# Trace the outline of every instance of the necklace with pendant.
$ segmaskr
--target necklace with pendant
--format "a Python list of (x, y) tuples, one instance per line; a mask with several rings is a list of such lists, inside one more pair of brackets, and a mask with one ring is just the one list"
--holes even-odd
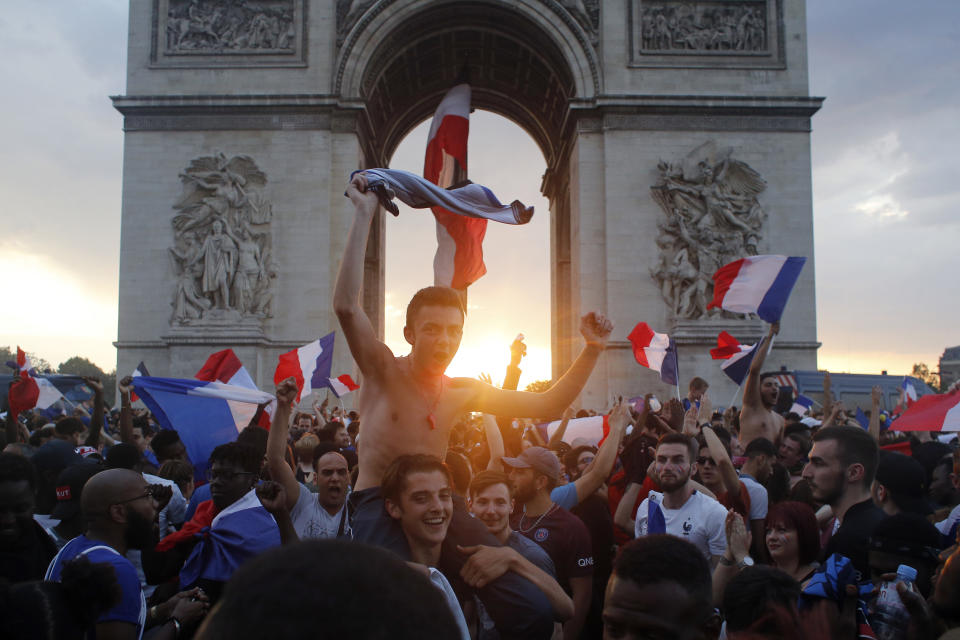
[(524, 511), (518, 524), (518, 531), (521, 533), (526, 533), (536, 528), (542, 520), (545, 517), (553, 511), (558, 505), (552, 502), (550, 508), (538, 517), (531, 526), (525, 529), (523, 527), (523, 521), (526, 516), (525, 506)]
[(440, 389), (432, 403), (428, 399), (419, 386), (412, 375), (412, 371), (409, 360), (406, 360), (409, 377), (414, 387), (427, 408), (428, 412), (426, 418), (431, 430), (436, 430), (436, 425), (435, 412), (443, 392), (444, 376), (440, 376)]

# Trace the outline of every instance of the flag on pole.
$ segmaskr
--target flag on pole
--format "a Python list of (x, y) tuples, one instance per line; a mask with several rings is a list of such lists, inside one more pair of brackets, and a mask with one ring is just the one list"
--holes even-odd
[(718, 336), (718, 347), (710, 350), (711, 355), (713, 359), (722, 359), (727, 360), (721, 366), (721, 370), (739, 386), (741, 386), (749, 371), (750, 365), (756, 352), (756, 345), (742, 345), (729, 332), (723, 331)]
[(677, 351), (675, 341), (667, 334), (654, 332), (646, 322), (639, 322), (629, 335), (628, 339), (632, 345), (634, 355), (638, 363), (659, 373), (662, 381), (667, 384), (678, 385), (678, 372)]
[(718, 307), (728, 311), (743, 313), (754, 313), (767, 322), (774, 323), (779, 321), (793, 288), (806, 261), (806, 257), (789, 257), (778, 255), (758, 255), (739, 259), (720, 268), (714, 275), (714, 297), (707, 307), (709, 309)]
[(342, 376), (328, 378), (330, 379), (328, 385), (335, 395), (339, 398), (359, 388), (359, 385), (353, 380), (351, 376), (347, 374), (340, 375)]
[[(150, 375), (143, 361), (141, 361), (132, 373), (131, 376), (135, 378), (139, 376), (148, 376)], [(131, 391), (131, 402), (136, 402), (139, 398), (136, 393)]]
[(17, 350), (16, 364), (18, 371), (18, 376), (9, 387), (8, 394), (9, 409), (14, 420), (23, 411), (36, 407), (40, 396), (40, 390), (36, 380), (30, 373), (31, 363), (26, 353), (18, 345)]
[[(424, 165), (424, 178), (444, 189), (467, 180), (467, 148), (471, 94), (471, 86), (466, 83), (460, 83), (451, 88), (441, 101), (433, 116), (426, 149)], [(482, 244), (487, 227), (487, 219), (463, 217), (439, 206), (432, 206), (432, 211), (436, 220), (437, 249), (434, 260), (434, 284), (464, 290), (486, 273), (483, 257)]]
[(278, 364), (274, 376), (274, 383), (278, 384), (290, 376), (295, 379), (298, 391), (296, 402), (300, 402), (301, 396), (308, 395), (314, 390), (330, 386), (331, 371), (332, 367), (335, 332), (332, 332), (321, 338), (289, 352), (280, 355)]
[(801, 394), (798, 394), (795, 399), (788, 413), (792, 412), (802, 417), (808, 412), (813, 405), (814, 401), (810, 398)]
[(946, 394), (929, 394), (919, 398), (908, 407), (901, 416), (893, 422), (890, 428), (900, 431), (934, 431), (955, 432), (960, 431), (960, 389)]
[(187, 450), (190, 460), (198, 471), (204, 471), (211, 451), (218, 445), (236, 440), (239, 431), (245, 428), (261, 404), (275, 403), (275, 398), (271, 394), (242, 386), (215, 381), (138, 376), (134, 378), (132, 384), (142, 400), (162, 427), (168, 429), (176, 429)]

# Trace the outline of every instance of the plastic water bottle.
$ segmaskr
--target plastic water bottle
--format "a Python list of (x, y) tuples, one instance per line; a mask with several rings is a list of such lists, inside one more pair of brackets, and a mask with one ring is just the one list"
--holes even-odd
[(874, 615), (870, 622), (878, 640), (896, 640), (905, 638), (910, 616), (901, 600), (896, 587), (897, 582), (903, 582), (910, 591), (915, 591), (914, 582), (917, 576), (917, 570), (909, 566), (902, 564), (898, 566), (896, 579), (882, 583), (876, 603)]

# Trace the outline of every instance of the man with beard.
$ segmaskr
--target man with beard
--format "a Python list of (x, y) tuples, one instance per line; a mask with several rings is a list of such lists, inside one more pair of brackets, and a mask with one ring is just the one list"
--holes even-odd
[(136, 569), (123, 555), (131, 548), (141, 549), (152, 544), (154, 539), (154, 522), (157, 516), (158, 504), (154, 496), (157, 488), (146, 483), (141, 474), (125, 469), (109, 469), (91, 477), (84, 487), (81, 498), (81, 508), (88, 525), (85, 533), (68, 542), (52, 561), (46, 573), (45, 580), (59, 581), (64, 564), (73, 558), (84, 556), (94, 563), (103, 562), (113, 567), (122, 595), (120, 603), (99, 617), (96, 625), (95, 634), (98, 639), (130, 640), (142, 637), (146, 628), (155, 627), (149, 638), (176, 638), (181, 627), (196, 622), (206, 613), (207, 597), (198, 589), (182, 592), (148, 611)]
[(666, 533), (685, 539), (698, 548), (714, 568), (726, 549), (725, 523), (727, 511), (719, 502), (695, 490), (690, 480), (697, 468), (695, 460), (697, 449), (696, 442), (688, 436), (676, 433), (668, 433), (659, 439), (654, 462), (654, 471), (663, 493), (651, 491), (638, 508), (635, 523), (635, 538), (653, 534)]
[(779, 393), (779, 385), (775, 372), (760, 373), (774, 336), (779, 332), (779, 323), (775, 323), (770, 326), (768, 334), (757, 346), (745, 383), (743, 401), (740, 416), (740, 443), (744, 448), (755, 438), (763, 436), (775, 444), (781, 442), (784, 425), (783, 417), (774, 412)]
[(554, 453), (543, 447), (534, 446), (525, 450), (516, 458), (505, 457), (501, 460), (509, 469), (508, 475), (513, 486), (515, 500), (523, 506), (511, 519), (511, 528), (540, 545), (550, 557), (557, 571), (557, 581), (573, 599), (574, 615), (564, 624), (563, 637), (569, 639), (578, 638), (590, 609), (592, 592), (593, 560), (590, 534), (583, 522), (551, 499), (550, 493), (557, 483), (561, 472), (561, 465)]
[(877, 470), (879, 453), (877, 442), (863, 428), (847, 426), (836, 426), (822, 429), (814, 436), (808, 462), (803, 471), (803, 477), (810, 486), (814, 500), (830, 506), (836, 519), (832, 534), (822, 554), (824, 560), (835, 552), (847, 556), (862, 576), (869, 576), (868, 544), (876, 526), (887, 516), (871, 499), (871, 487)]
[(314, 449), (313, 460), (317, 490), (316, 496), (304, 485), (298, 482), (292, 469), (285, 459), (285, 453), (287, 448), (289, 415), (297, 393), (295, 381), (291, 378), (280, 383), (276, 391), (277, 403), (267, 444), (267, 462), (272, 480), (283, 485), (287, 499), (287, 505), (296, 530), (300, 539), (350, 537), (350, 531), (346, 503), (349, 480), (348, 464), (343, 455), (339, 453), (337, 443), (322, 442)]

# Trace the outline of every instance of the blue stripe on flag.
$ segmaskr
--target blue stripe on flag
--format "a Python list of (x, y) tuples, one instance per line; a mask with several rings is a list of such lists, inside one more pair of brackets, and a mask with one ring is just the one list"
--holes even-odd
[(666, 528), (665, 517), (659, 504), (654, 500), (648, 498), (647, 531), (647, 535), (662, 534), (666, 534)]
[(311, 389), (316, 390), (330, 386), (329, 379), (331, 376), (334, 346), (335, 332), (332, 332), (318, 340), (322, 351), (316, 361), (316, 366), (310, 379), (310, 385)]
[(677, 385), (679, 377), (678, 372), (678, 354), (676, 344), (672, 336), (669, 340), (669, 344), (660, 368), (660, 379), (666, 384), (673, 385)]
[(775, 323), (779, 321), (795, 284), (806, 261), (806, 257), (788, 257), (773, 282), (770, 288), (764, 296), (758, 307), (757, 314), (760, 318), (770, 323)]
[(725, 375), (735, 382), (738, 386), (742, 385), (747, 375), (754, 356), (756, 352), (756, 344), (748, 350), (735, 354), (721, 364), (721, 369)]
[(857, 407), (855, 418), (860, 425), (863, 429), (868, 430), (869, 428), (869, 418), (865, 414), (860, 407)]

